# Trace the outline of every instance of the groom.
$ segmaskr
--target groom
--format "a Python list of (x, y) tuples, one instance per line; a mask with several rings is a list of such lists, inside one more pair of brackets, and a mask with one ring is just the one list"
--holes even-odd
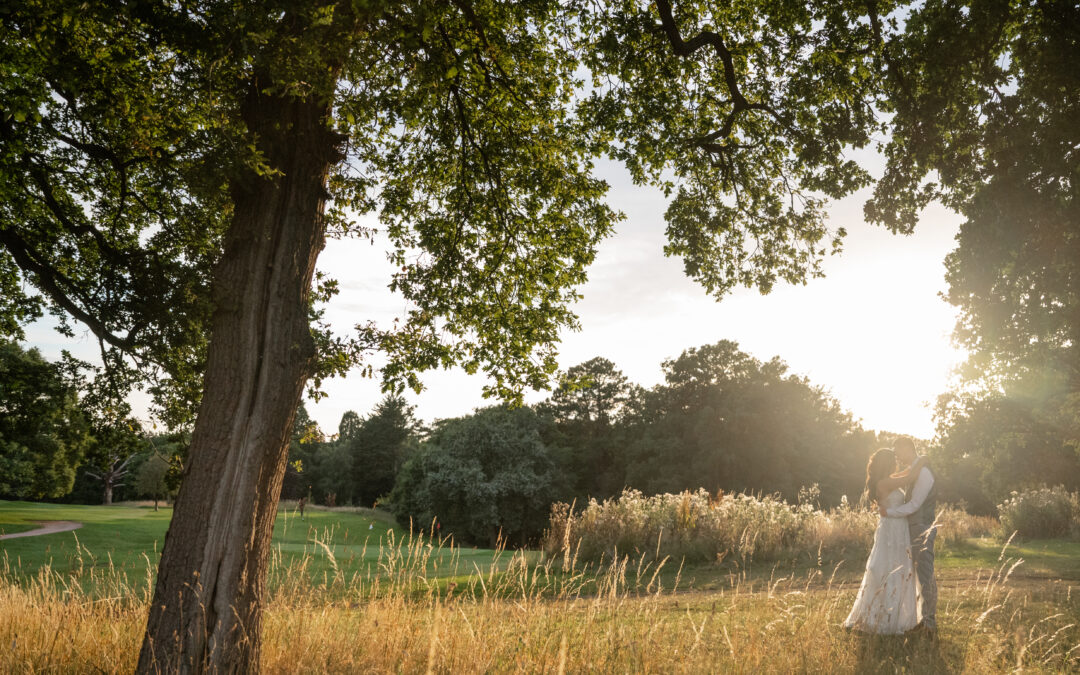
[[(882, 515), (907, 518), (912, 544), (912, 556), (920, 590), (922, 621), (916, 628), (935, 636), (937, 631), (936, 618), (937, 589), (934, 574), (934, 543), (936, 535), (935, 517), (936, 511), (936, 489), (934, 473), (925, 465), (920, 471), (911, 489), (907, 492), (905, 504), (889, 509), (881, 509)], [(911, 466), (917, 458), (916, 447), (910, 438), (901, 437), (894, 442), (893, 450), (900, 466)]]

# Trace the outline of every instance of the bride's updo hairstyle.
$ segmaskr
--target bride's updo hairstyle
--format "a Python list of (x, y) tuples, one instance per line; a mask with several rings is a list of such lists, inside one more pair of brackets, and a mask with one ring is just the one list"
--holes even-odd
[(867, 466), (867, 475), (865, 488), (869, 501), (877, 503), (877, 485), (880, 480), (889, 476), (894, 472), (896, 465), (895, 455), (892, 449), (882, 448), (872, 453)]

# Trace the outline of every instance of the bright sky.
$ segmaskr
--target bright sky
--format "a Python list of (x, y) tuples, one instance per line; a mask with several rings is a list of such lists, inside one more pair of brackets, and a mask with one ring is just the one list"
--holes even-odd
[[(658, 190), (636, 187), (618, 164), (600, 164), (599, 175), (610, 182), (609, 202), (627, 215), (614, 236), (603, 243), (575, 309), (581, 320), (581, 331), (563, 334), (559, 363), (564, 369), (598, 355), (610, 359), (633, 381), (649, 388), (662, 380), (661, 362), (689, 348), (727, 339), (737, 341), (743, 350), (764, 361), (778, 355), (797, 373), (826, 388), (869, 429), (894, 431), (927, 438), (933, 436), (932, 403), (947, 387), (950, 371), (963, 357), (950, 344), (956, 312), (937, 295), (944, 290), (944, 256), (953, 248), (960, 217), (936, 206), (927, 209), (914, 236), (896, 236), (862, 221), (863, 192), (831, 205), (830, 227), (848, 229), (843, 254), (825, 260), (826, 277), (798, 287), (779, 285), (767, 296), (742, 288), (718, 303), (683, 274), (681, 259), (663, 257), (666, 200)], [(391, 270), (381, 247), (364, 240), (329, 241), (317, 266), (340, 281), (341, 291), (326, 313), (334, 328), (342, 332), (365, 320), (387, 321), (404, 310), (403, 300), (387, 291)], [(483, 378), (457, 370), (426, 373), (424, 393), (406, 395), (425, 421), (462, 415), (490, 402), (481, 397)], [(326, 433), (335, 433), (342, 414), (351, 409), (365, 416), (381, 397), (378, 381), (354, 375), (324, 384), (329, 396), (317, 402), (307, 401), (308, 410)], [(27, 339), (51, 359), (64, 347), (83, 359), (95, 361), (95, 342), (85, 337), (72, 344), (51, 329), (52, 322), (41, 321), (27, 329)], [(146, 418), (146, 398), (133, 399), (136, 415)], [(547, 392), (529, 394), (528, 401), (543, 400)]]
[[(914, 236), (897, 236), (862, 221), (863, 192), (831, 205), (830, 226), (848, 229), (844, 253), (826, 260), (826, 277), (801, 286), (778, 285), (768, 296), (742, 288), (718, 303), (683, 273), (681, 259), (663, 257), (666, 200), (659, 190), (637, 187), (618, 164), (601, 164), (599, 175), (610, 182), (609, 202), (628, 216), (602, 245), (575, 309), (581, 320), (580, 332), (563, 332), (559, 363), (564, 369), (598, 355), (612, 360), (632, 381), (648, 387), (662, 381), (661, 362), (689, 348), (727, 339), (735, 340), (743, 350), (764, 361), (778, 354), (796, 372), (829, 390), (869, 428), (932, 437), (932, 403), (946, 388), (950, 371), (962, 358), (949, 341), (956, 312), (937, 295), (944, 290), (944, 256), (952, 249), (960, 218), (938, 206), (927, 210)], [(342, 291), (327, 314), (333, 325), (345, 328), (368, 318), (384, 321), (403, 310), (402, 301), (385, 290), (392, 270), (379, 246), (357, 241), (332, 241), (320, 258), (319, 268), (341, 280)], [(418, 396), (408, 395), (423, 420), (459, 416), (487, 403), (480, 394), (485, 379), (458, 371), (434, 371), (423, 376), (428, 389)], [(346, 409), (366, 414), (381, 396), (377, 382), (354, 376), (327, 384), (328, 398), (307, 406), (325, 432), (333, 433)], [(547, 397), (544, 391), (526, 398), (534, 402)]]

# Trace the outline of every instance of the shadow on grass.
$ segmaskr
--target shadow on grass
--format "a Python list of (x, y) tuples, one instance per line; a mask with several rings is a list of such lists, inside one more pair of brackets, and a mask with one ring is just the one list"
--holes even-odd
[(896, 635), (879, 635), (853, 632), (857, 645), (855, 649), (857, 673), (893, 673), (902, 672), (925, 673), (946, 673), (959, 672), (954, 668), (950, 668), (943, 654), (943, 640), (933, 639), (924, 634)]

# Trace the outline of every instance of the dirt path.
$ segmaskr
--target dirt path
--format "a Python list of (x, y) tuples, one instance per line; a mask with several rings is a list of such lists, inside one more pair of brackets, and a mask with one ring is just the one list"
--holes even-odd
[(70, 521), (32, 521), (42, 526), (32, 530), (22, 532), (0, 535), (0, 540), (42, 535), (75, 530), (80, 528), (84, 525), (80, 522)]

